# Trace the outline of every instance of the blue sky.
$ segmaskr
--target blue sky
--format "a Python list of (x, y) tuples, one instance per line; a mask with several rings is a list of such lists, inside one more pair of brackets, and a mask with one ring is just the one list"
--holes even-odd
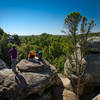
[(93, 30), (97, 32), (100, 31), (100, 0), (0, 0), (0, 27), (4, 29), (4, 31), (11, 34), (26, 35), (38, 35), (44, 32), (57, 35), (62, 34), (61, 31), (63, 29), (63, 25), (65, 17), (72, 12), (76, 11), (80, 12), (83, 16), (87, 16), (87, 17), (90, 21), (91, 19), (95, 20), (96, 25)]

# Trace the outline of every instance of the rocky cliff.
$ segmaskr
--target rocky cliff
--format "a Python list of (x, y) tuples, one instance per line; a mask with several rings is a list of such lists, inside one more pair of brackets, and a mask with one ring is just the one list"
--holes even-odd
[[(50, 64), (46, 61), (30, 61), (23, 59), (17, 65), (17, 70), (18, 74), (14, 74), (11, 69), (8, 69), (5, 63), (5, 67), (3, 66), (4, 64), (4, 63), (1, 59), (0, 62), (0, 69), (1, 67), (0, 74), (0, 100), (77, 100), (77, 98), (75, 94), (72, 90), (73, 90), (71, 85), (71, 81), (67, 78), (57, 74), (57, 71), (55, 67)], [(2, 62), (3, 64), (1, 64)]]
[[(100, 37), (92, 37), (88, 38), (88, 46), (87, 50), (88, 48), (88, 53), (84, 59), (82, 59), (83, 65), (84, 65), (83, 67), (84, 71), (80, 79), (79, 92), (80, 95), (82, 95), (81, 98), (81, 100), (92, 100), (92, 98), (96, 96), (96, 95), (100, 93)], [(67, 74), (69, 72), (70, 66), (75, 65), (75, 63), (74, 59), (71, 60), (72, 62), (71, 61), (70, 63), (70, 59), (67, 59), (65, 63), (64, 70), (65, 74)], [(73, 75), (71, 77), (73, 88), (74, 86), (74, 90), (76, 90), (77, 86), (77, 83), (79, 79), (77, 76)], [(79, 49), (77, 53), (78, 57), (79, 62), (80, 60), (80, 53)], [(73, 68), (71, 68), (73, 73), (74, 71), (75, 73), (75, 69)], [(80, 67), (79, 65), (78, 67)], [(96, 100), (96, 98), (94, 99)], [(72, 57), (73, 59), (73, 56)]]
[(4, 98), (16, 100), (21, 100), (27, 97), (32, 94), (39, 95), (40, 95), (47, 89), (56, 83), (56, 78), (57, 72), (55, 68), (47, 62), (42, 63), (41, 61), (38, 65), (38, 63), (31, 62), (24, 59), (25, 60), (21, 60), (17, 65), (18, 70), (18, 74), (14, 74), (11, 69), (7, 69), (7, 68), (0, 70), (0, 94), (2, 98)]
[(88, 54), (85, 59), (86, 61), (86, 67), (84, 71), (83, 77), (84, 77), (85, 84), (92, 85), (96, 85), (96, 86), (100, 84), (100, 37), (91, 37), (93, 38), (89, 38), (90, 42), (89, 46), (88, 47)]

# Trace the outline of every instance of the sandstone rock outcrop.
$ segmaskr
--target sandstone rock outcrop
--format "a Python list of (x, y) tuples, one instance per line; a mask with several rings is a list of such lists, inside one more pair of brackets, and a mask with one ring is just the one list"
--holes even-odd
[(97, 96), (92, 99), (93, 100), (100, 100), (100, 94), (97, 95)]
[(20, 70), (22, 72), (41, 72), (48, 68), (48, 67), (50, 64), (48, 62), (44, 61), (43, 62), (37, 61), (36, 60), (30, 61), (24, 59), (20, 61), (17, 65), (18, 70)]
[(53, 93), (52, 91), (53, 95), (53, 100), (78, 100), (78, 99), (75, 93), (71, 91), (61, 87), (57, 86), (56, 85), (53, 89)]
[[(4, 98), (8, 100), (30, 100), (28, 99), (24, 99), (33, 94), (34, 100), (35, 100), (35, 98), (34, 93), (35, 95), (39, 95), (41, 96), (44, 91), (53, 85), (56, 84), (56, 78), (57, 74), (56, 74), (57, 72), (55, 68), (51, 65), (49, 63), (45, 62), (45, 65), (41, 63), (37, 66), (35, 66), (36, 64), (31, 62), (31, 65), (29, 61), (29, 64), (31, 66), (27, 66), (30, 67), (29, 69), (30, 69), (32, 70), (25, 71), (28, 69), (26, 66), (24, 67), (23, 63), (27, 65), (28, 61), (24, 60), (23, 60), (19, 62), (17, 66), (19, 67), (17, 68), (20, 68), (18, 72), (18, 74), (14, 74), (11, 69), (6, 69), (0, 70), (0, 98)], [(36, 67), (39, 67), (40, 68), (42, 69), (42, 66), (44, 70), (42, 70), (41, 71), (37, 69), (37, 73), (36, 71)], [(46, 69), (44, 69), (44, 65), (45, 67), (46, 65)], [(24, 69), (22, 71), (22, 73), (20, 69)], [(35, 71), (34, 69), (35, 67)]]
[[(94, 93), (94, 94), (98, 92), (97, 91), (98, 91), (100, 92), (100, 88), (99, 90), (100, 86), (100, 37), (91, 37), (89, 38), (88, 39), (88, 49), (87, 47), (88, 52), (87, 56), (84, 58), (82, 62), (83, 62), (84, 66), (83, 68), (84, 72), (80, 78), (80, 83), (79, 90), (80, 92), (81, 90), (80, 95), (84, 94), (83, 95), (81, 99), (82, 100), (91, 100), (87, 98), (92, 98), (90, 99), (94, 98), (91, 96), (89, 97), (88, 94), (90, 94), (90, 95)], [(73, 66), (74, 64), (75, 66), (74, 59), (70, 60), (72, 61), (71, 64), (69, 59), (67, 59), (65, 63), (64, 69), (65, 73), (66, 74), (67, 74), (66, 71), (67, 73), (69, 69), (72, 63)], [(72, 81), (72, 85), (74, 89), (72, 90), (76, 90), (77, 83), (78, 77), (71, 77), (73, 76), (70, 77)], [(80, 60), (80, 54), (79, 50), (77, 54), (78, 56), (78, 60)], [(75, 72), (75, 70), (76, 69), (72, 68), (72, 72)], [(85, 99), (83, 98), (84, 96), (85, 94)], [(95, 88), (96, 88), (97, 92), (96, 90), (95, 92)], [(73, 56), (72, 57), (73, 59)], [(97, 88), (98, 86), (98, 89)]]
[(60, 74), (58, 74), (59, 80), (60, 78), (59, 83), (59, 87), (61, 87), (67, 90), (73, 91), (72, 84), (71, 85), (71, 80), (64, 76)]
[(87, 39), (89, 40), (89, 43), (90, 41), (88, 48), (89, 53), (90, 52), (94, 52), (95, 53), (100, 52), (100, 37), (91, 37)]
[[(87, 54), (86, 58), (82, 59), (82, 60), (84, 67), (83, 66), (84, 72), (82, 78), (86, 84), (89, 83), (94, 83), (92, 84), (96, 85), (100, 83), (100, 37), (92, 37), (88, 38), (89, 43), (88, 46), (88, 56)], [(70, 74), (67, 72), (70, 72), (69, 68), (70, 69), (71, 67), (72, 72), (75, 72), (75, 68), (72, 66), (76, 64), (75, 63), (73, 56), (72, 55), (72, 59), (70, 62), (70, 59), (67, 59), (64, 65), (64, 73), (67, 74), (67, 73)], [(79, 48), (77, 52), (78, 57), (78, 61), (80, 61), (80, 53)]]
[(84, 76), (84, 80), (87, 85), (99, 85), (100, 83), (100, 37), (93, 37), (89, 39), (90, 41), (90, 43), (88, 49), (88, 54), (85, 59), (87, 63), (86, 62), (86, 67), (84, 71), (83, 78)]
[(72, 88), (71, 81), (67, 78), (64, 76), (60, 74), (57, 74), (57, 71), (55, 67), (50, 64), (46, 61), (36, 61), (34, 62), (23, 59), (17, 65), (17, 72), (19, 72), (15, 74), (11, 69), (3, 68), (5, 69), (0, 70), (0, 100), (78, 100), (75, 93), (74, 93)]
[(63, 100), (78, 100), (77, 96), (76, 95), (76, 94), (71, 91), (64, 89), (63, 94)]
[[(94, 94), (98, 94), (99, 91), (100, 93), (100, 88), (99, 90), (100, 86), (100, 37), (92, 37), (87, 40), (89, 40), (88, 53), (88, 54), (85, 59), (86, 61), (86, 66), (83, 74), (81, 78), (81, 85), (83, 85), (83, 94), (82, 99), (83, 97), (85, 98), (81, 100), (90, 100), (92, 99)], [(98, 98), (98, 96), (94, 99), (92, 100), (100, 100), (96, 98)], [(89, 94), (91, 95), (88, 95)]]
[(53, 98), (53, 100), (78, 100), (77, 96), (76, 95), (73, 91), (73, 90), (70, 79), (69, 79), (66, 77), (60, 74), (58, 74), (58, 78), (59, 78), (58, 80), (58, 84), (52, 88)]

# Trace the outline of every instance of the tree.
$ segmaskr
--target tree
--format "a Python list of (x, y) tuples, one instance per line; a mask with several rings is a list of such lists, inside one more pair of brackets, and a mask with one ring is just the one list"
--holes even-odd
[(14, 41), (15, 44), (20, 45), (21, 43), (18, 35), (14, 34), (16, 35), (13, 35)]
[(0, 35), (3, 35), (4, 32), (2, 28), (0, 28)]
[(65, 28), (66, 27), (67, 27), (73, 38), (74, 47), (75, 51), (75, 56), (74, 54), (76, 65), (75, 63), (76, 72), (78, 75), (78, 70), (77, 65), (78, 61), (77, 60), (77, 52), (76, 41), (77, 43), (76, 36), (78, 28), (78, 25), (81, 20), (82, 17), (80, 13), (78, 12), (74, 12), (68, 15), (67, 16), (64, 21)]
[(1, 58), (6, 62), (8, 63), (6, 64), (10, 64), (10, 61), (8, 55), (8, 36), (5, 32), (2, 36), (1, 40), (0, 41), (0, 58)]
[(87, 51), (87, 41), (85, 33), (86, 35), (87, 26), (86, 28), (87, 24), (87, 17), (85, 15), (82, 19), (80, 31), (81, 31), (81, 34), (79, 39), (80, 51), (80, 56), (81, 58), (79, 62), (80, 62), (79, 73), (80, 75), (81, 73), (83, 70), (82, 71), (83, 67), (82, 62), (83, 64), (82, 59), (83, 59), (85, 54)]
[(91, 20), (88, 24), (87, 28), (86, 37), (87, 38), (89, 33), (91, 32), (92, 28), (96, 25), (94, 21), (95, 20)]
[(87, 17), (84, 16), (82, 19), (81, 28), (81, 33), (79, 41), (80, 48), (81, 58), (80, 62), (80, 66), (79, 70), (80, 74), (80, 76), (83, 71), (82, 62), (82, 60), (84, 57), (84, 55), (85, 57), (88, 52), (87, 47), (88, 49), (88, 42), (87, 38), (88, 40), (88, 35), (91, 31), (92, 29), (95, 25), (94, 21), (92, 19), (88, 24), (87, 21)]
[(4, 32), (2, 28), (0, 28), (0, 40)]
[(81, 28), (81, 33), (85, 33), (86, 31), (87, 21), (87, 17), (85, 15), (82, 19)]

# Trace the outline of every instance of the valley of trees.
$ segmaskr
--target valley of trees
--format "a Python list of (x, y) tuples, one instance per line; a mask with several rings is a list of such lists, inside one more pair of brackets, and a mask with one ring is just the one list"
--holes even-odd
[[(73, 53), (74, 49), (72, 42), (72, 39), (70, 35), (66, 36), (57, 36), (45, 33), (42, 34), (38, 36), (29, 36), (21, 37), (17, 35), (14, 35), (12, 36), (4, 32), (2, 33), (0, 33), (0, 58), (2, 58), (10, 67), (10, 58), (8, 56), (8, 51), (12, 46), (14, 44), (16, 45), (18, 52), (18, 61), (20, 61), (22, 59), (26, 58), (28, 53), (29, 53), (30, 50), (33, 50), (37, 52), (40, 50), (42, 50), (43, 54), (43, 58), (47, 60), (57, 68), (58, 72), (59, 72), (63, 73), (63, 69), (65, 61), (69, 56)], [(90, 35), (95, 36), (100, 36), (100, 33), (93, 33), (88, 35), (92, 36)], [(0, 31), (2, 30), (1, 28)]]
[[(19, 61), (26, 58), (30, 50), (35, 50), (33, 51), (38, 52), (40, 50), (42, 50), (43, 56), (43, 58), (47, 60), (57, 68), (58, 72), (63, 73), (64, 68), (64, 64), (67, 58), (69, 58), (73, 53), (74, 52), (76, 43), (84, 36), (84, 33), (86, 33), (86, 30), (84, 30), (85, 24), (87, 24), (83, 22), (83, 31), (81, 28), (81, 32), (82, 34), (76, 34), (78, 29), (78, 25), (81, 19), (81, 18), (85, 18), (80, 15), (79, 19), (76, 21), (71, 23), (70, 21), (74, 18), (70, 19), (70, 15), (68, 15), (66, 19), (64, 24), (69, 26), (67, 27), (70, 30), (68, 31), (72, 34), (62, 35), (50, 35), (52, 34), (43, 33), (40, 35), (33, 36), (35, 35), (29, 36), (19, 36), (15, 34), (16, 35), (10, 35), (4, 32), (4, 31), (1, 27), (0, 30), (0, 58), (3, 59), (10, 67), (11, 61), (10, 63), (10, 58), (8, 56), (8, 51), (12, 46), (13, 44), (16, 45), (18, 52), (18, 61)], [(100, 32), (96, 33), (90, 33), (90, 31), (88, 32), (88, 36), (100, 36)], [(87, 21), (87, 19), (84, 20)], [(75, 24), (74, 24), (75, 22), (77, 23)], [(75, 27), (72, 26), (76, 25), (75, 26)], [(67, 33), (64, 31), (63, 31), (63, 32)], [(78, 16), (73, 16), (76, 17)], [(89, 24), (88, 27), (89, 29)], [(69, 20), (68, 18), (69, 16)]]
[(1, 34), (0, 45), (0, 58), (2, 58), (10, 67), (10, 58), (8, 56), (8, 51), (12, 46), (14, 44), (16, 45), (18, 52), (18, 61), (27, 57), (28, 53), (32, 50), (36, 52), (39, 52), (37, 51), (42, 50), (43, 54), (43, 58), (47, 60), (57, 68), (58, 72), (62, 72), (63, 74), (63, 69), (64, 63), (66, 59), (67, 56), (71, 56), (70, 55), (73, 51), (72, 52), (73, 48), (73, 45), (72, 45), (70, 36), (57, 36), (45, 33), (42, 34), (38, 36), (28, 36), (22, 37), (21, 35), (21, 37), (17, 35), (14, 35), (12, 36), (3, 32), (3, 34), (0, 33)]

